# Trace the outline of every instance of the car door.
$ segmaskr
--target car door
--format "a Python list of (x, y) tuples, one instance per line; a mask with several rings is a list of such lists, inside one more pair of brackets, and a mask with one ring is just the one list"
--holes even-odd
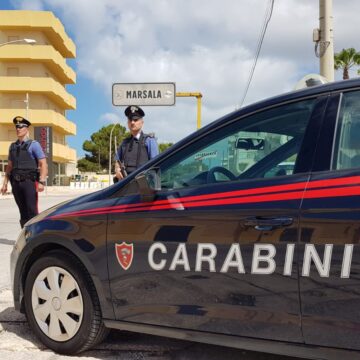
[(148, 202), (140, 198), (135, 180), (119, 193), (119, 202), (109, 215), (108, 240), (109, 277), (116, 318), (123, 321), (288, 341), (302, 342), (296, 248), (298, 237), (298, 222), (300, 203), (309, 175), (308, 171), (314, 151), (316, 137), (326, 98), (311, 98), (273, 107), (241, 118), (231, 117), (197, 137), (192, 138), (186, 146), (176, 148), (157, 164), (161, 172), (161, 190)]
[(301, 208), (301, 224), (300, 287), (303, 321), (303, 332), (306, 343), (311, 344), (345, 348), (360, 349), (359, 333), (360, 321), (360, 193), (360, 91), (356, 90), (332, 95), (327, 111), (326, 116), (318, 146), (314, 170), (307, 188)]

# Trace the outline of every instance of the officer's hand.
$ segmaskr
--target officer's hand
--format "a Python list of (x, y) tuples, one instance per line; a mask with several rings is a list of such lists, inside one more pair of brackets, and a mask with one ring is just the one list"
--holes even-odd
[(37, 191), (40, 192), (44, 191), (44, 185), (43, 185), (40, 183), (38, 183), (38, 186)]
[(115, 176), (120, 180), (124, 178), (120, 171), (121, 170), (117, 171), (116, 170)]
[(4, 195), (7, 193), (7, 184), (3, 184), (2, 188), (1, 189), (1, 194)]

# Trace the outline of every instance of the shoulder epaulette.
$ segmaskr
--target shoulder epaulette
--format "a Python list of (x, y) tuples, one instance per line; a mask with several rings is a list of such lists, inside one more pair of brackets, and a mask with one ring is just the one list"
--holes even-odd
[(153, 132), (150, 133), (142, 135), (146, 138), (146, 137), (155, 138), (155, 133)]

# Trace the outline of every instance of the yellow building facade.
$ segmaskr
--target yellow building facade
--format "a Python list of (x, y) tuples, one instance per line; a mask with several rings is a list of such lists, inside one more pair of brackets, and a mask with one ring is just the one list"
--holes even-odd
[(30, 129), (31, 138), (34, 138), (34, 127), (44, 126), (52, 128), (52, 160), (53, 164), (50, 172), (58, 179), (66, 173), (66, 168), (71, 166), (73, 168), (76, 161), (76, 151), (67, 145), (67, 135), (76, 135), (76, 125), (66, 118), (66, 110), (76, 110), (76, 99), (66, 89), (66, 84), (76, 84), (76, 72), (66, 63), (66, 58), (76, 58), (76, 46), (66, 33), (61, 21), (51, 12), (41, 11), (25, 11), (11, 10), (9, 11), (0, 11), (0, 171), (4, 171), (7, 160), (10, 143), (16, 140), (16, 133), (12, 121), (14, 117), (19, 115), (28, 118), (33, 125)]

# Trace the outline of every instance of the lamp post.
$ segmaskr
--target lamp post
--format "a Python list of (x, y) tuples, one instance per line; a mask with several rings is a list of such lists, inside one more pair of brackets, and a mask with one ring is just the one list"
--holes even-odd
[(119, 123), (115, 123), (112, 128), (110, 132), (110, 136), (109, 151), (109, 187), (111, 183), (111, 162), (112, 164), (111, 157), (112, 140), (112, 134), (114, 129), (116, 125), (120, 125)]
[(29, 120), (28, 114), (29, 110), (29, 95), (27, 91), (26, 96), (26, 100), (25, 98), (24, 102), (26, 105), (26, 114), (25, 118)]
[(36, 43), (36, 40), (27, 38), (22, 38), (24, 39), (20, 39), (9, 41), (4, 43), (0, 43), (0, 47), (3, 46), (10, 44), (16, 43), (19, 42), (24, 42), (28, 44), (32, 44), (32, 45)]
[(98, 157), (99, 169), (99, 173), (101, 173), (101, 169), (100, 154), (101, 148), (99, 147), (98, 153)]

